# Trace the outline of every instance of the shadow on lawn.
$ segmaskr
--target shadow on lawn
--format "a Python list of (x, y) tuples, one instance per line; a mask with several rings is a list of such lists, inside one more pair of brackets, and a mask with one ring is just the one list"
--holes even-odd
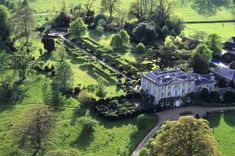
[(215, 114), (210, 114), (208, 120), (209, 120), (209, 124), (211, 128), (214, 128), (219, 126), (222, 116), (222, 114), (221, 113), (217, 113)]
[(235, 112), (225, 112), (227, 113), (223, 113), (225, 123), (232, 127), (234, 127), (235, 126), (235, 122), (234, 115), (235, 117)]
[(208, 16), (206, 17), (212, 16), (216, 14), (219, 9), (220, 11), (222, 7), (223, 7), (227, 8), (232, 7), (231, 1), (229, 0), (193, 0), (192, 2), (192, 6), (191, 6), (199, 15)]
[(88, 147), (90, 143), (94, 140), (93, 136), (88, 135), (86, 131), (82, 130), (81, 134), (78, 136), (79, 137), (75, 139), (70, 145), (74, 147), (80, 147), (84, 148)]
[(91, 114), (93, 118), (94, 118), (102, 125), (107, 129), (111, 129), (115, 127), (122, 127), (124, 125), (136, 125), (136, 118), (132, 117), (134, 118), (122, 119), (113, 121), (104, 119), (98, 116), (92, 112)]
[(78, 67), (83, 71), (87, 71), (87, 74), (96, 80), (101, 77), (106, 80), (105, 82), (107, 86), (111, 86), (117, 83), (111, 78), (110, 77), (109, 75), (101, 71), (93, 69), (91, 65), (85, 65), (83, 66)]

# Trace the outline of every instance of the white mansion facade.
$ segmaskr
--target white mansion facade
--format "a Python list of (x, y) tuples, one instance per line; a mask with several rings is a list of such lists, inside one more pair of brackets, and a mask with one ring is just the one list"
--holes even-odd
[[(147, 73), (142, 75), (141, 84), (141, 89), (148, 93), (149, 95), (153, 95), (155, 98), (155, 102), (154, 100), (155, 105), (157, 105), (161, 99), (172, 98), (178, 98), (182, 97), (187, 94), (193, 92), (198, 92), (202, 90), (203, 88), (207, 88), (210, 91), (214, 90), (214, 76), (209, 75), (205, 75), (203, 76), (195, 73), (189, 72), (184, 72), (178, 69), (174, 70), (162, 71), (156, 71)], [(181, 105), (181, 103), (177, 102), (179, 103), (175, 103), (176, 108), (177, 107)]]

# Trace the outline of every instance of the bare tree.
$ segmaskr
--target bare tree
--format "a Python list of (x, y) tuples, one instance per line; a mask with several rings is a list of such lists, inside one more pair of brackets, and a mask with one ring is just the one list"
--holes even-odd
[(33, 10), (30, 8), (28, 3), (27, 0), (24, 0), (21, 5), (12, 16), (9, 21), (11, 27), (13, 32), (14, 32), (15, 38), (16, 40), (21, 38), (24, 37), (26, 38), (26, 43), (24, 44), (28, 44), (29, 42), (29, 37), (30, 35), (33, 31), (35, 27), (34, 19), (33, 14)]
[(175, 4), (173, 0), (159, 0), (158, 5), (157, 3), (156, 15), (155, 17), (158, 22), (157, 22), (160, 26), (164, 25), (166, 20), (170, 18), (169, 17), (173, 9), (174, 4)]
[(113, 16), (113, 14), (114, 12), (119, 10), (120, 5), (121, 1), (119, 0), (102, 0), (101, 3), (101, 10), (104, 11), (108, 11), (109, 13), (110, 18), (114, 17)]
[(85, 6), (87, 12), (90, 12), (92, 9), (94, 5), (94, 3), (98, 0), (87, 0), (87, 1), (84, 6)]

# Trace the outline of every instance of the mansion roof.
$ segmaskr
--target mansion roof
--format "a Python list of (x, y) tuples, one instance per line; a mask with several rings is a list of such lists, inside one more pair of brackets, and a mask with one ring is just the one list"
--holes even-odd
[(210, 75), (204, 76), (202, 76), (198, 74), (190, 72), (184, 72), (180, 70), (176, 69), (178, 70), (170, 70), (164, 71), (160, 70), (147, 73), (142, 76), (147, 79), (157, 85), (160, 86), (166, 85), (175, 84), (181, 83), (188, 82), (192, 81), (195, 82), (195, 85), (199, 85), (206, 84), (214, 83), (214, 81)]

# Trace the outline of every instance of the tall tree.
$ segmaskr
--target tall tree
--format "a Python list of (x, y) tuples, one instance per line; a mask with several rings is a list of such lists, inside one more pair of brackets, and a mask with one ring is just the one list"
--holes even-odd
[(111, 18), (113, 17), (113, 13), (116, 12), (120, 11), (119, 10), (120, 5), (121, 1), (119, 0), (101, 0), (101, 10), (104, 11), (108, 11), (109, 13), (109, 17)]
[(87, 29), (87, 25), (84, 23), (83, 19), (79, 17), (80, 18), (78, 18), (70, 24), (69, 31), (70, 34), (73, 38), (78, 39), (85, 35)]
[(0, 34), (0, 40), (3, 40), (9, 37), (9, 31), (8, 22), (7, 24), (8, 20), (10, 14), (8, 8), (2, 5), (0, 5), (0, 31), (1, 29)]
[(216, 34), (210, 34), (208, 37), (206, 44), (211, 51), (212, 51), (212, 55), (215, 56), (219, 56), (221, 54), (222, 50), (222, 40), (220, 36)]
[(15, 36), (15, 40), (19, 39), (23, 37), (27, 38), (26, 39), (25, 45), (27, 45), (29, 43), (29, 39), (30, 35), (33, 31), (35, 27), (35, 24), (33, 14), (33, 10), (31, 9), (27, 0), (23, 0), (23, 1), (20, 7), (16, 9), (15, 14), (14, 12), (10, 19), (10, 24)]
[(87, 0), (87, 1), (84, 6), (85, 6), (87, 12), (91, 12), (94, 5), (97, 0)]
[(158, 0), (157, 6), (156, 8), (155, 19), (155, 23), (161, 27), (165, 25), (167, 20), (169, 19), (173, 9), (174, 3), (174, 1), (172, 0)]
[(25, 48), (20, 48), (22, 49), (17, 50), (17, 52), (13, 53), (9, 58), (7, 61), (7, 66), (8, 68), (13, 70), (17, 72), (18, 72), (20, 80), (20, 82), (24, 81), (26, 78), (27, 73), (30, 69), (31, 66), (34, 65), (35, 62), (32, 56)]
[(65, 61), (63, 61), (58, 64), (56, 72), (55, 81), (60, 84), (60, 90), (62, 91), (66, 91), (72, 86), (73, 82), (73, 74), (70, 64)]
[(209, 69), (209, 64), (207, 60), (202, 56), (198, 54), (195, 54), (192, 59), (190, 63), (190, 65), (193, 69), (194, 72), (200, 74), (204, 74), (208, 73)]
[(157, 6), (157, 1), (155, 0), (137, 0), (133, 2), (132, 3), (129, 10), (129, 17), (132, 18), (137, 18), (139, 20), (148, 18), (151, 14), (153, 14)]
[(188, 116), (186, 117), (181, 117), (179, 120), (175, 121), (170, 121), (166, 122), (163, 126), (162, 125), (160, 131), (151, 146), (151, 156), (157, 156), (161, 155), (168, 156), (166, 155), (175, 156), (221, 156), (220, 152), (217, 150), (215, 145), (216, 143), (215, 139), (213, 135), (212, 129), (210, 129), (207, 121), (203, 119), (195, 119), (192, 117)]
[(61, 62), (65, 61), (65, 59), (66, 59), (68, 55), (65, 48), (63, 43), (61, 42), (57, 45), (57, 49), (56, 52), (58, 55)]
[(14, 126), (14, 137), (16, 137), (16, 139), (19, 145), (19, 148), (27, 150), (31, 153), (31, 156), (36, 156), (42, 148), (43, 145), (46, 140), (49, 133), (54, 124), (56, 117), (54, 113), (50, 111), (48, 107), (44, 105), (36, 105), (38, 106), (31, 107), (23, 112), (22, 118), (18, 124)]
[(212, 51), (208, 48), (206, 44), (200, 44), (196, 47), (195, 52), (195, 54), (197, 54), (201, 56), (206, 59), (207, 62), (209, 63), (211, 61), (212, 57)]

